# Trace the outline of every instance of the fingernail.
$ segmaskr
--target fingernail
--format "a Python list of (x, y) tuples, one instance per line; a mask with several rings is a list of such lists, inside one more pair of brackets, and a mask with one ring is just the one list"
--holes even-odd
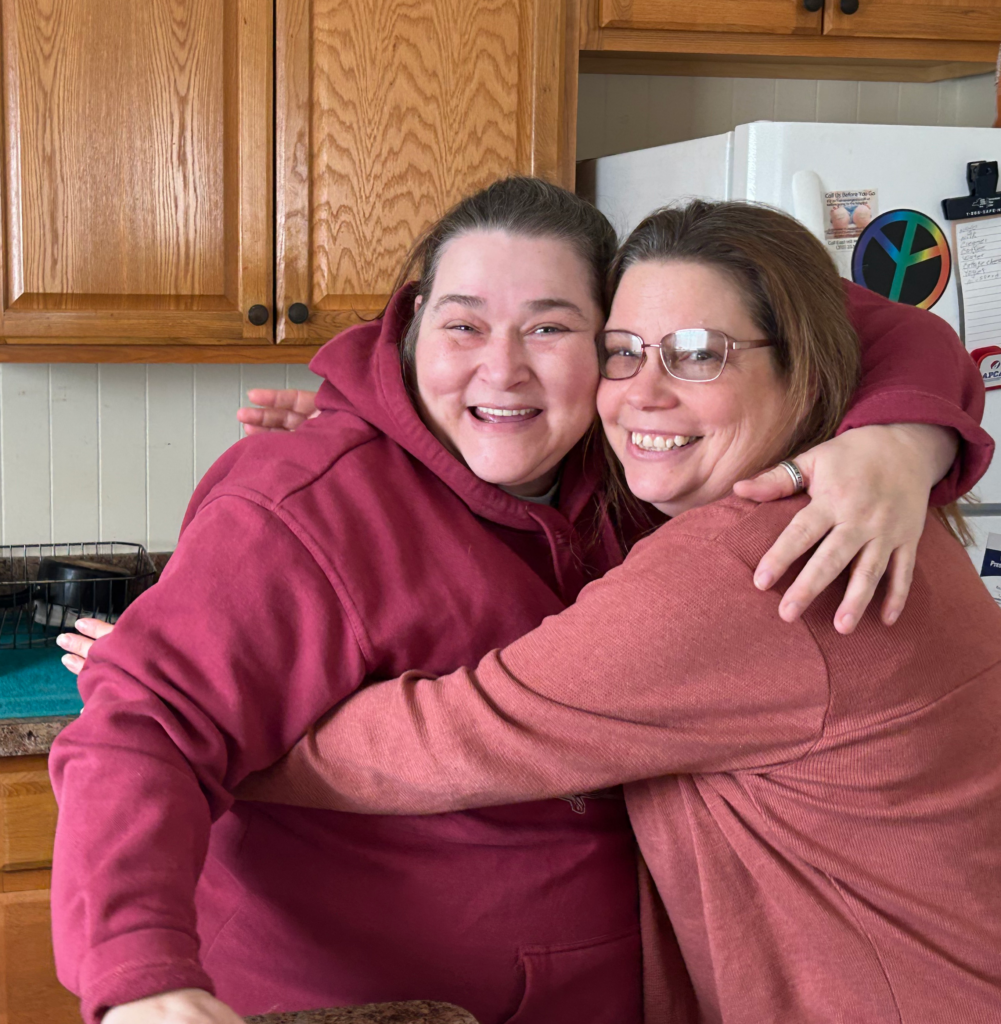
[(72, 655), (67, 654), (61, 657), (61, 662), (65, 667), (70, 668)]
[(787, 621), (791, 621), (799, 615), (801, 611), (801, 605), (795, 602), (789, 602), (781, 608), (783, 616)]
[(67, 634), (59, 634), (56, 639), (56, 644), (61, 647), (65, 649), (68, 643)]
[(853, 629), (856, 623), (856, 619), (852, 614), (847, 614), (841, 617), (840, 622), (841, 627), (844, 632), (847, 632)]
[(754, 578), (754, 583), (757, 588), (763, 590), (771, 586), (773, 582), (773, 577), (770, 572), (763, 570), (757, 573)]
[(896, 610), (892, 610), (886, 615), (885, 622), (888, 627), (892, 625), (899, 619), (900, 612)]

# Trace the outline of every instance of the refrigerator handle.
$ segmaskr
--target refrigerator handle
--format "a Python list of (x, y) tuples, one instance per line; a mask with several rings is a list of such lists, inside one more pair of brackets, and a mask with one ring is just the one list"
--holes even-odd
[(825, 241), (824, 212), (824, 195), (822, 183), (815, 171), (799, 170), (792, 177), (793, 209), (796, 218), (802, 223), (821, 241)]

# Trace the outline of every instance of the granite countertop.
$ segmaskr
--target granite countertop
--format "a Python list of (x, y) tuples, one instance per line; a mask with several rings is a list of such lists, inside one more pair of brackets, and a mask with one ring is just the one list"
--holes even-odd
[(383, 1003), (319, 1010), (282, 1013), (245, 1018), (248, 1024), (477, 1024), (475, 1018), (465, 1010), (451, 1004), (419, 1000), (415, 1001)]
[(16, 718), (0, 719), (0, 757), (35, 755), (48, 753), (55, 736), (78, 716), (72, 716), (52, 716), (29, 718)]

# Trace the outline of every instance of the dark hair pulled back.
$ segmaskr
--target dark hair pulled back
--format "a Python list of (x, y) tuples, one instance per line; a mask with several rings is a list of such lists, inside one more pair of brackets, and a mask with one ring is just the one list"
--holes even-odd
[[(616, 250), (617, 240), (611, 224), (597, 208), (568, 190), (538, 178), (514, 175), (498, 181), (458, 202), (424, 233), (411, 250), (397, 278), (394, 293), (414, 279), (417, 283), (417, 295), (429, 297), (445, 245), (458, 237), (477, 231), (501, 230), (529, 238), (552, 238), (567, 242), (591, 270), (595, 299), (603, 305), (605, 278)], [(405, 375), (411, 379), (418, 333), (424, 308), (423, 304), (410, 321), (401, 340), (401, 358)]]

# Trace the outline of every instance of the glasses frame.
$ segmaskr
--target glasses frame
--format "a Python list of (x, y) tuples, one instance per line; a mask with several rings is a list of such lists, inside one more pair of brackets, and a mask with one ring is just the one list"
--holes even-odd
[[(658, 348), (660, 355), (660, 362), (665, 371), (674, 379), (690, 383), (709, 383), (718, 379), (722, 373), (731, 351), (768, 347), (774, 347), (776, 343), (773, 339), (756, 339), (745, 341), (736, 341), (724, 332), (715, 329), (697, 328), (683, 328), (665, 335), (658, 343), (647, 343), (638, 335), (633, 332), (622, 330), (601, 331), (598, 336), (599, 352), (603, 345), (605, 336), (609, 334), (625, 335), (639, 342), (640, 357), (633, 373), (625, 377), (608, 377), (605, 372), (605, 362), (599, 354), (599, 366), (601, 378), (617, 381), (632, 379), (639, 374), (646, 362), (648, 349)], [(723, 358), (717, 373), (711, 377), (694, 379), (680, 376), (673, 373), (665, 357), (665, 349), (674, 347), (665, 344), (680, 332), (697, 330), (722, 336), (725, 344)]]

